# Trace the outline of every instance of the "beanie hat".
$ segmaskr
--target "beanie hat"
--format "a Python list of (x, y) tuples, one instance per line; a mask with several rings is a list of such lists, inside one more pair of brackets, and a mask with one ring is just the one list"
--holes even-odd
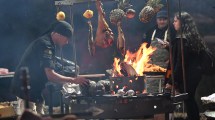
[(163, 10), (161, 12), (160, 10), (157, 14), (156, 18), (167, 18), (167, 11)]
[(64, 21), (58, 21), (58, 22), (54, 28), (53, 31), (54, 32), (58, 33), (68, 38), (71, 38), (73, 29), (72, 27), (68, 22)]

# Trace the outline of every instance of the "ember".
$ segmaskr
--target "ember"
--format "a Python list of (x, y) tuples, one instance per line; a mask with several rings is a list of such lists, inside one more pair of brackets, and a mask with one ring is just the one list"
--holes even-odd
[[(150, 59), (150, 54), (151, 56), (156, 49), (156, 48), (150, 46), (149, 48), (146, 47), (147, 43), (143, 43), (140, 48), (139, 48), (137, 52), (133, 53), (132, 53), (128, 50), (127, 50), (124, 61), (122, 62), (121, 63), (119, 58), (114, 58), (113, 69), (112, 75), (113, 77), (122, 76), (143, 76), (144, 72), (164, 72), (167, 70), (159, 66), (152, 64), (149, 63)], [(134, 74), (133, 70), (134, 68), (135, 72)]]

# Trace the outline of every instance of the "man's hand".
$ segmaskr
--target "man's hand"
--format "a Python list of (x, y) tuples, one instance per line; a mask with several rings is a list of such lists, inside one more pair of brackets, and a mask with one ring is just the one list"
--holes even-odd
[(156, 38), (156, 39), (158, 42), (159, 43), (163, 45), (165, 44), (164, 40), (160, 39), (161, 38)]
[[(171, 91), (174, 86), (171, 86), (173, 85), (167, 83), (165, 87), (165, 89), (170, 89)], [(179, 94), (181, 93), (177, 90), (179, 89), (175, 89), (175, 95)]]
[(168, 46), (169, 46), (169, 42), (168, 41), (164, 41), (164, 44)]
[(169, 42), (165, 41), (164, 40), (164, 44), (162, 44), (163, 46), (161, 47), (165, 48), (169, 47)]
[(165, 89), (172, 89), (172, 85), (167, 83), (165, 87)]
[(159, 44), (160, 43), (162, 46), (162, 48), (165, 48), (169, 46), (169, 42), (167, 41), (165, 41), (159, 38), (156, 38)]
[(89, 80), (83, 77), (78, 77), (73, 79), (75, 80), (73, 82), (76, 84), (78, 84), (82, 86), (88, 86), (89, 84)]

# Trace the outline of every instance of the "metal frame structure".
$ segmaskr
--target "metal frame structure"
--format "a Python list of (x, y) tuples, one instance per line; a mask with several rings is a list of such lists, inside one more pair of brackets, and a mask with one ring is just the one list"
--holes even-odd
[[(55, 5), (58, 6), (70, 6), (70, 14), (71, 24), (73, 28), (74, 29), (73, 17), (73, 13), (72, 6), (75, 4), (80, 4), (90, 2), (94, 2), (97, 0), (64, 0), (62, 1), (55, 1)], [(166, 0), (168, 15), (168, 34), (169, 32), (168, 36), (169, 40), (170, 62), (172, 74), (172, 83), (174, 87), (174, 82), (173, 71), (172, 54), (172, 41), (170, 39), (170, 13), (169, 0)], [(181, 49), (182, 55), (181, 54), (182, 60), (182, 67), (183, 73), (184, 89), (185, 94), (186, 92), (186, 81), (185, 77), (184, 60), (184, 54), (183, 54), (184, 52), (183, 45), (182, 43)], [(77, 63), (76, 58), (76, 46), (74, 37), (75, 35), (74, 36), (74, 31), (73, 29), (72, 35), (73, 47), (74, 57), (73, 55), (75, 66), (76, 67)], [(179, 14), (180, 20), (181, 18), (181, 0), (178, 0)], [(172, 95), (173, 97), (177, 96), (175, 94), (175, 89), (173, 86), (172, 91)], [(104, 2), (113, 1), (119, 1), (117, 0), (100, 0)], [(75, 73), (77, 76), (77, 69), (75, 68)], [(180, 31), (180, 35), (182, 36), (182, 31)], [(181, 36), (181, 42), (183, 43), (182, 38)]]
[(167, 8), (168, 15), (167, 13), (168, 21), (168, 31), (167, 29), (168, 34), (166, 35), (168, 35), (169, 43), (169, 48), (170, 62), (171, 71), (171, 75), (172, 85), (173, 83), (172, 88), (172, 93), (174, 97), (175, 95), (174, 82), (175, 82), (174, 79), (173, 69), (172, 54), (172, 41), (170, 35), (171, 34), (170, 31), (170, 13), (169, 0), (166, 0)]
[[(184, 53), (184, 49), (182, 36), (182, 32), (181, 30), (179, 31), (180, 33), (181, 49), (182, 66), (183, 78), (183, 83), (184, 91), (186, 94), (186, 81), (185, 72)], [(169, 45), (170, 59), (171, 73), (172, 71), (171, 75), (172, 73), (171, 77), (173, 86), (172, 84), (172, 95), (175, 96), (175, 92), (174, 83), (175, 83), (173, 71), (174, 66), (173, 68), (172, 53), (172, 42), (173, 41), (169, 40)], [(169, 33), (168, 35), (170, 35), (170, 13), (169, 0), (166, 0), (168, 15), (168, 33)], [(178, 0), (179, 18), (181, 21), (181, 0)], [(167, 37), (170, 39), (171, 39), (170, 36)], [(181, 22), (180, 25), (182, 28)]]
[[(72, 8), (72, 5), (77, 4), (79, 4), (89, 2), (94, 2), (97, 0), (65, 0), (61, 1), (55, 1), (55, 5), (58, 6), (70, 6), (70, 14), (71, 24), (73, 28), (74, 28)], [(185, 76), (184, 61), (184, 56), (183, 52), (184, 54), (183, 44), (182, 43), (181, 47), (182, 56), (181, 54), (182, 60), (182, 64), (183, 76), (184, 88), (184, 92), (186, 92), (186, 80)], [(76, 58), (76, 49), (74, 35), (74, 29), (72, 35), (73, 47), (74, 55), (73, 59), (74, 57), (75, 67), (76, 67), (77, 63)], [(169, 4), (169, 0), (166, 0), (168, 15), (168, 32), (169, 34), (167, 35), (170, 35), (170, 13)], [(172, 56), (171, 40), (169, 41), (170, 55), (170, 62), (172, 73), (173, 71)], [(180, 20), (181, 18), (181, 0), (178, 0), (179, 14)], [(180, 31), (181, 40), (181, 44), (182, 42), (183, 43), (182, 36), (182, 31)], [(174, 83), (175, 81), (174, 82), (173, 72), (172, 74), (172, 82), (174, 87)], [(101, 0), (106, 2), (109, 1), (119, 1), (117, 0)], [(175, 90), (173, 86), (172, 93), (173, 91), (173, 97), (175, 94)], [(77, 75), (77, 69), (75, 68), (75, 72)], [(168, 36), (169, 38), (171, 37), (169, 36)]]
[[(175, 94), (175, 83), (173, 71), (174, 66), (173, 68), (172, 53), (172, 42), (170, 36), (170, 13), (169, 0), (166, 0), (168, 15), (168, 31), (169, 35), (168, 33), (169, 43), (169, 48), (170, 60), (171, 72), (172, 76), (171, 74), (172, 84), (172, 93), (173, 97), (177, 96)], [(187, 93), (186, 84), (187, 80), (186, 82), (185, 71), (184, 55), (184, 49), (182, 35), (182, 30), (179, 31), (180, 35), (181, 49), (182, 68), (183, 80), (184, 93), (188, 94)], [(179, 18), (181, 20), (181, 0), (178, 0)], [(184, 111), (184, 102), (183, 104), (183, 113)], [(182, 25), (180, 21), (180, 27), (182, 27)], [(174, 115), (173, 118), (171, 119), (174, 119)]]
[[(180, 37), (181, 47), (181, 51), (182, 65), (183, 78), (183, 82), (184, 92), (188, 91), (186, 89), (186, 78), (185, 75), (186, 77), (185, 71), (186, 73), (185, 69), (184, 54), (184, 47), (183, 42), (184, 40), (182, 38), (182, 33), (183, 35), (182, 30), (181, 28), (179, 32), (180, 32)], [(179, 0), (178, 2), (179, 14), (179, 18), (181, 22), (181, 0)], [(180, 26), (182, 29), (182, 25), (180, 21)]]
[[(75, 4), (79, 4), (89, 2), (94, 2), (97, 0), (64, 0), (62, 1), (55, 1), (55, 6), (70, 6), (70, 15), (71, 25), (73, 28), (72, 35), (72, 39), (71, 37), (72, 41), (73, 55), (73, 59), (75, 60), (73, 60), (75, 64), (75, 74), (77, 78), (77, 65), (76, 50), (76, 44), (74, 32), (75, 29), (74, 28), (73, 14), (73, 10), (72, 6)], [(109, 1), (118, 1), (116, 0), (102, 0), (106, 2)]]
[[(65, 0), (61, 1), (55, 1), (55, 5), (70, 5), (83, 3), (90, 2), (94, 2), (97, 0)], [(118, 1), (116, 0), (102, 0), (106, 2), (107, 1)]]

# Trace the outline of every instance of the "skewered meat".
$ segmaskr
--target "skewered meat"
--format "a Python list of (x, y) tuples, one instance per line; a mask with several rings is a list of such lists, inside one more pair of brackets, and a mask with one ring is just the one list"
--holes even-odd
[(119, 9), (115, 9), (111, 11), (110, 14), (110, 19), (111, 23), (115, 24), (116, 26), (117, 24), (118, 31), (117, 46), (117, 48), (122, 55), (124, 56), (125, 54), (125, 39), (124, 34), (122, 30), (121, 25), (122, 20), (125, 15), (125, 12), (123, 10)]
[(133, 9), (127, 9), (126, 12), (126, 17), (130, 19), (133, 18), (134, 18), (134, 17), (136, 13), (137, 12)]
[(128, 0), (118, 0), (119, 4), (118, 2), (118, 8), (121, 9), (125, 11), (127, 9), (129, 9), (133, 6), (129, 3), (132, 1)]
[(123, 10), (119, 9), (115, 9), (111, 11), (110, 14), (110, 22), (113, 24), (117, 25), (117, 23), (122, 21), (123, 17), (125, 16), (125, 12)]
[(109, 27), (105, 19), (105, 14), (102, 8), (102, 4), (100, 0), (96, 0), (96, 7), (98, 11), (98, 27), (97, 29), (95, 41), (96, 41), (96, 45), (101, 47), (104, 48), (111, 46), (114, 40), (114, 36), (112, 31)]
[(135, 10), (130, 7), (134, 6), (130, 4), (131, 2), (131, 0), (118, 0), (119, 4), (118, 2), (118, 9), (124, 10), (123, 11), (126, 13), (126, 17), (130, 19), (134, 17), (136, 12), (135, 11)]
[(145, 7), (143, 8), (139, 14), (139, 17), (140, 21), (144, 22), (145, 23), (149, 22), (152, 18), (163, 6), (164, 5), (160, 4), (161, 0), (148, 0)]
[(85, 11), (83, 15), (85, 18), (89, 19), (93, 17), (93, 11), (89, 9)]
[(88, 49), (91, 56), (94, 56), (95, 54), (95, 42), (93, 36), (93, 30), (92, 26), (91, 21), (88, 21), (89, 29), (88, 43)]
[(118, 32), (117, 45), (117, 47), (120, 52), (124, 57), (125, 54), (125, 39), (124, 34), (121, 27), (121, 22), (118, 22), (117, 24)]

